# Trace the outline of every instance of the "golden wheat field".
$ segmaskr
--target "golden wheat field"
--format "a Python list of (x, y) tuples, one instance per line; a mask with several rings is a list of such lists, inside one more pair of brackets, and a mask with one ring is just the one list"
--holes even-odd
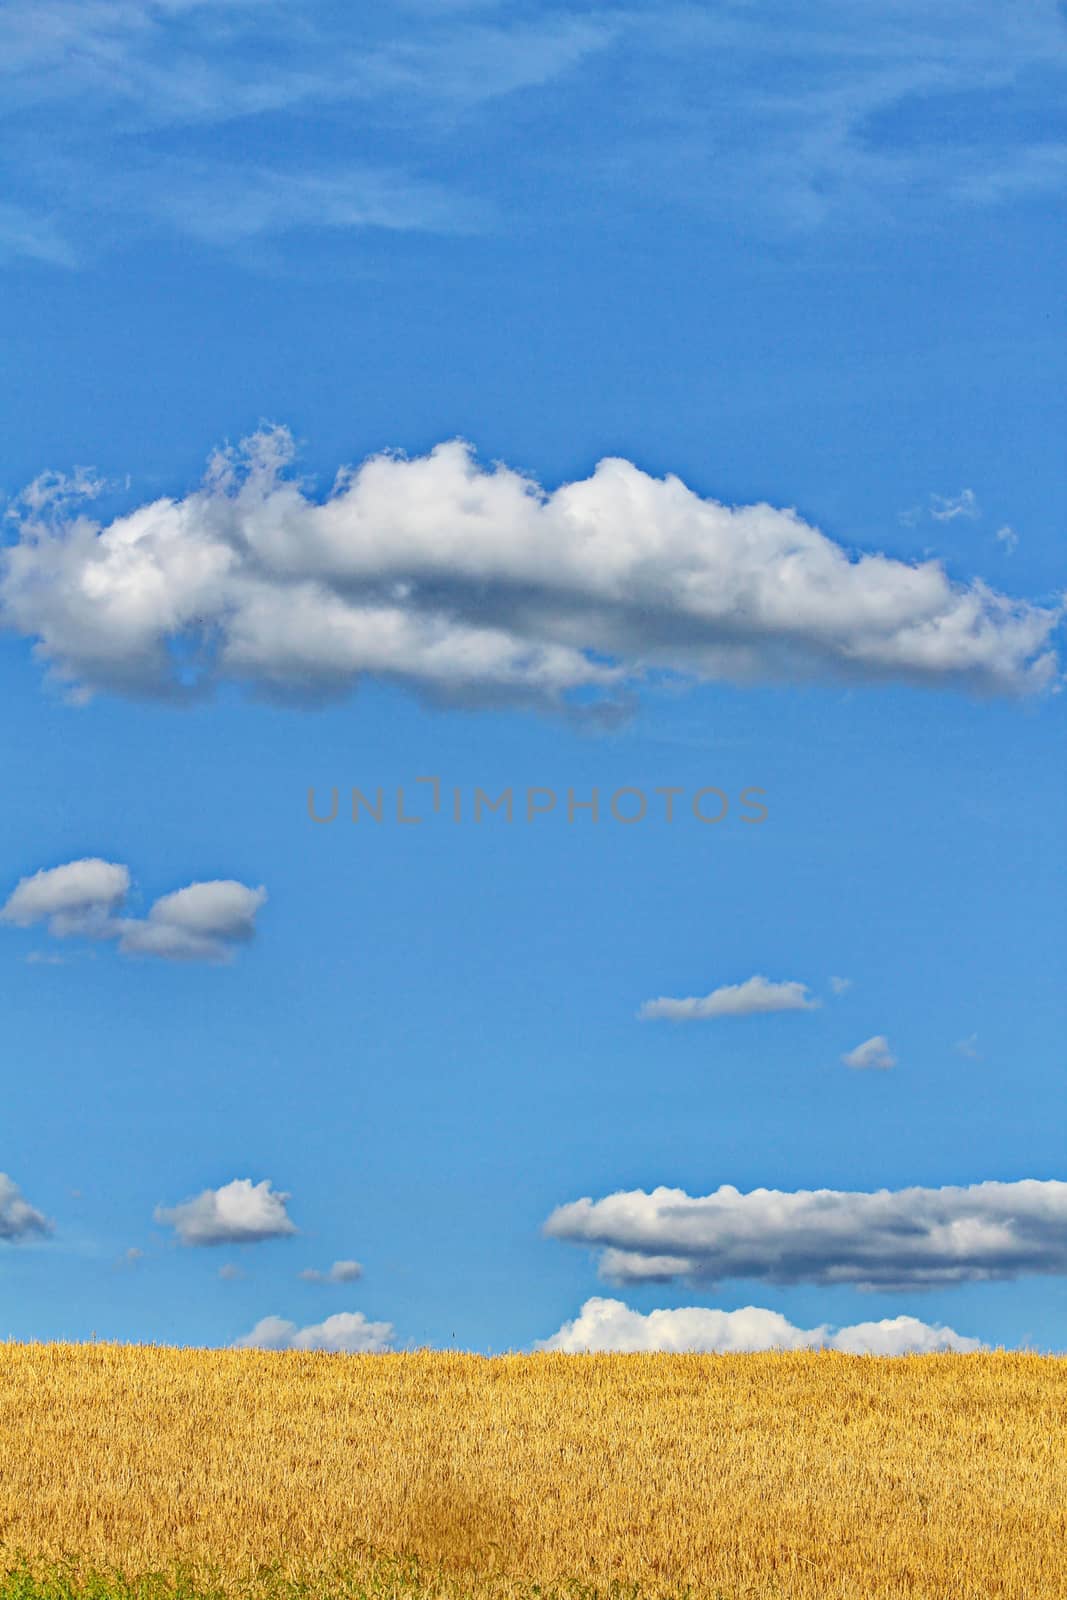
[(584, 1584), (587, 1595), (622, 1585), (642, 1594), (789, 1600), (1063, 1600), (1067, 1593), (1067, 1358), (1001, 1352), (880, 1358), (817, 1352), (740, 1355), (513, 1355), (490, 1358), (442, 1351), (359, 1356), (88, 1344), (0, 1344), (0, 1566), (9, 1571), (24, 1560), (41, 1570), (65, 1556), (95, 1571), (169, 1571), (179, 1562), (234, 1593), (251, 1593), (268, 1568), (321, 1594), (377, 1571), (389, 1553), (418, 1558), (420, 1593), (481, 1598)]

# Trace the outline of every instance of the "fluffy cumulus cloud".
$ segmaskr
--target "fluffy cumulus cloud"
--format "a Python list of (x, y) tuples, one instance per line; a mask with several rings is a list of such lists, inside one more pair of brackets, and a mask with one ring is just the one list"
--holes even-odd
[(671, 998), (663, 997), (645, 1002), (638, 1013), (645, 1020), (663, 1019), (681, 1021), (813, 1009), (818, 1007), (819, 1001), (811, 997), (806, 985), (795, 981), (775, 982), (757, 974), (740, 984), (723, 986), (702, 997)]
[(155, 955), (175, 960), (223, 961), (229, 959), (233, 945), (249, 941), (254, 935), (256, 914), (267, 898), (264, 887), (253, 889), (233, 880), (218, 880), (193, 884), (158, 899), (150, 909), (146, 919), (127, 919), (121, 929), (120, 949), (127, 953)]
[(361, 1312), (344, 1312), (334, 1314), (320, 1323), (303, 1327), (274, 1314), (261, 1319), (250, 1332), (235, 1341), (234, 1348), (255, 1348), (271, 1350), (317, 1350), (341, 1353), (382, 1353), (393, 1348), (394, 1327), (390, 1322), (370, 1322)]
[(954, 583), (936, 560), (912, 564), (880, 554), (851, 552), (787, 509), (761, 504), (733, 508), (696, 494), (675, 477), (653, 478), (625, 459), (605, 459), (588, 478), (549, 491), (507, 466), (482, 467), (460, 440), (413, 460), (387, 453), (340, 472), (326, 499), (314, 499), (290, 473), (292, 443), (285, 429), (268, 429), (213, 459), (203, 485), (183, 499), (148, 502), (104, 525), (64, 507), (22, 507), (0, 571), (0, 620), (25, 636), (73, 692), (190, 697), (225, 679), (292, 699), (337, 696), (367, 676), (403, 684), (441, 702), (624, 705), (639, 685), (667, 675), (674, 681), (896, 681), (1010, 695), (1043, 688), (1059, 677), (1052, 636), (1064, 612), (1008, 598), (981, 583)]
[(231, 879), (195, 883), (156, 899), (143, 919), (122, 914), (131, 885), (129, 868), (93, 857), (42, 870), (20, 881), (0, 911), (0, 920), (23, 928), (43, 922), (54, 937), (79, 936), (115, 940), (124, 954), (157, 956), (169, 960), (229, 961), (234, 948), (254, 936), (256, 914), (267, 898), (265, 888), (250, 888)]
[(959, 1335), (951, 1328), (928, 1324), (908, 1315), (833, 1329), (825, 1325), (808, 1330), (795, 1327), (780, 1313), (751, 1305), (731, 1312), (701, 1307), (656, 1310), (643, 1315), (616, 1299), (592, 1297), (584, 1303), (577, 1317), (563, 1325), (556, 1334), (538, 1344), (538, 1349), (568, 1352), (636, 1352), (647, 1351), (724, 1353), (825, 1348), (856, 1354), (895, 1355), (949, 1351), (967, 1352), (983, 1348), (978, 1340)]
[(56, 936), (62, 936), (77, 932), (102, 931), (109, 926), (116, 908), (126, 899), (130, 886), (130, 873), (126, 866), (94, 858), (86, 858), (52, 868), (44, 869), (21, 879), (0, 911), (0, 920), (19, 927), (45, 922)]
[(587, 1197), (557, 1208), (544, 1225), (548, 1236), (600, 1249), (600, 1276), (615, 1282), (752, 1279), (778, 1284), (848, 1284), (871, 1290), (915, 1289), (1039, 1274), (1067, 1275), (1067, 1183), (1051, 1179), (871, 1192), (754, 1190), (746, 1194), (727, 1184), (705, 1197), (667, 1188), (618, 1192), (598, 1201)]
[(363, 1271), (361, 1264), (353, 1259), (336, 1260), (326, 1272), (315, 1268), (304, 1268), (299, 1275), (304, 1281), (316, 1283), (344, 1284), (356, 1281), (362, 1277)]
[(844, 1065), (855, 1070), (887, 1070), (896, 1066), (896, 1058), (891, 1051), (887, 1037), (883, 1035), (875, 1035), (844, 1054), (841, 1059)]
[(25, 1199), (19, 1187), (7, 1174), (0, 1172), (0, 1241), (12, 1242), (36, 1236), (44, 1236), (52, 1231), (51, 1225), (44, 1215)]
[(154, 1215), (157, 1221), (174, 1229), (181, 1243), (188, 1246), (213, 1246), (223, 1244), (253, 1243), (296, 1234), (298, 1230), (289, 1217), (285, 1206), (291, 1195), (274, 1190), (270, 1179), (254, 1184), (250, 1178), (234, 1179), (216, 1190), (206, 1189), (196, 1196), (173, 1207), (157, 1207)]

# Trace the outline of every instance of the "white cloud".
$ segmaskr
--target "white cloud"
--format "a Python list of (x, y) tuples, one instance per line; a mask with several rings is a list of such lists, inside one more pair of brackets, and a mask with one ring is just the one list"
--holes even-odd
[(62, 936), (75, 932), (90, 931), (106, 922), (129, 892), (130, 876), (128, 867), (96, 858), (85, 858), (22, 878), (0, 911), (0, 919), (19, 927), (26, 927), (47, 920), (53, 933)]
[[(466, 197), (466, 173), (456, 163), (454, 185), (426, 176), (427, 166), (440, 167), (447, 132), (468, 109), (548, 84), (608, 45), (614, 32), (608, 19), (560, 15), (497, 22), (449, 16), (441, 4), (415, 26), (386, 6), (365, 17), (357, 35), (320, 7), (306, 10), (295, 27), (287, 7), (237, 0), (216, 0), (204, 5), (120, 0), (11, 0), (0, 8), (0, 79), (8, 156), (33, 204), (0, 204), (0, 252), (67, 266), (104, 245), (164, 226), (236, 251), (251, 238), (313, 228), (465, 230), (486, 207)], [(317, 162), (304, 140), (300, 161), (275, 169), (276, 139), (204, 140), (203, 131), (265, 116), (347, 118), (341, 143), (353, 156), (340, 170)], [(199, 161), (185, 151), (182, 128), (202, 131), (197, 143), (213, 153)], [(359, 161), (364, 147), (384, 158), (372, 166)]]
[(286, 1203), (291, 1196), (273, 1189), (271, 1179), (254, 1184), (247, 1178), (234, 1180), (216, 1190), (206, 1189), (197, 1196), (170, 1208), (156, 1207), (155, 1220), (174, 1228), (182, 1244), (190, 1246), (213, 1246), (225, 1243), (252, 1243), (292, 1235), (298, 1231), (287, 1214)]
[(226, 1282), (239, 1280), (245, 1276), (244, 1272), (240, 1267), (233, 1263), (225, 1263), (219, 1268), (218, 1275), (219, 1279)]
[(154, 955), (177, 960), (227, 960), (231, 954), (231, 945), (246, 942), (254, 936), (256, 914), (268, 897), (263, 887), (252, 889), (234, 880), (217, 880), (192, 884), (160, 898), (153, 904), (145, 920), (126, 919), (121, 926), (120, 949), (127, 953)]
[(29, 1237), (46, 1235), (52, 1232), (52, 1225), (45, 1216), (25, 1199), (19, 1187), (7, 1174), (0, 1172), (0, 1241), (11, 1242)]
[(995, 533), (995, 538), (1003, 547), (1007, 554), (1013, 554), (1018, 545), (1019, 539), (1018, 533), (1009, 525), (1004, 525)]
[(829, 1340), (829, 1347), (850, 1353), (887, 1356), (947, 1351), (966, 1352), (986, 1348), (981, 1341), (957, 1333), (947, 1326), (925, 1323), (911, 1316), (902, 1315), (895, 1318), (866, 1322), (842, 1328)]
[[(91, 857), (22, 878), (0, 912), (0, 920), (23, 928), (44, 921), (53, 937), (83, 936), (98, 939), (116, 939), (123, 954), (155, 956), (170, 960), (228, 961), (235, 947), (254, 937), (256, 914), (268, 897), (263, 887), (252, 889), (232, 879), (196, 883), (156, 899), (145, 919), (118, 915), (131, 886), (128, 867)], [(41, 961), (53, 959), (37, 951), (32, 958)]]
[[(148, 205), (157, 215), (177, 229), (210, 244), (231, 248), (256, 237), (309, 229), (345, 230), (361, 228), (467, 234), (485, 227), (485, 209), (441, 186), (405, 176), (399, 172), (366, 167), (319, 173), (244, 166), (228, 170), (209, 165), (167, 164), (161, 173), (158, 160), (154, 163), (158, 186)], [(124, 187), (135, 193), (145, 187), (142, 175), (129, 173)]]
[(394, 1327), (390, 1322), (369, 1322), (362, 1313), (335, 1313), (320, 1323), (301, 1328), (295, 1323), (273, 1314), (262, 1318), (249, 1333), (235, 1341), (234, 1348), (257, 1348), (271, 1350), (309, 1350), (351, 1353), (382, 1353), (393, 1348)]
[(959, 184), (960, 197), (977, 205), (991, 206), (1023, 196), (1031, 196), (1060, 191), (1067, 183), (1067, 141), (1046, 140), (1009, 151), (1005, 159), (992, 161), (983, 168), (964, 177)]
[[(356, 39), (343, 7), (292, 7), (226, 0), (201, 5), (128, 0), (6, 0), (0, 11), (0, 65), (8, 158), (29, 201), (0, 211), (0, 247), (45, 261), (70, 262), (75, 238), (86, 249), (171, 217), (192, 234), (227, 230), (226, 199), (232, 199), (236, 234), (314, 222), (308, 186), (352, 183), (352, 175), (314, 170), (314, 141), (298, 140), (307, 173), (287, 176), (264, 204), (257, 158), (274, 151), (248, 120), (243, 138), (208, 138), (208, 131), (264, 115), (283, 128), (325, 117), (354, 156), (368, 148), (388, 161), (401, 198), (427, 170), (473, 188), (468, 151), (471, 113), (488, 120), (492, 143), (507, 144), (511, 169), (505, 216), (530, 209), (529, 161), (540, 184), (553, 177), (552, 216), (561, 226), (624, 182), (734, 228), (756, 218), (760, 227), (885, 226), (913, 207), (944, 217), (947, 206), (998, 203), (1019, 194), (1051, 194), (1067, 182), (1067, 147), (1046, 134), (1063, 90), (1063, 28), (1055, 0), (1036, 0), (1024, 10), (957, 0), (934, 7), (896, 0), (856, 7), (825, 0), (816, 25), (784, 16), (779, 8), (555, 4), (532, 16), (530, 8), (414, 3), (366, 10)], [(195, 194), (168, 174), (163, 159), (183, 127), (220, 152)], [(623, 69), (633, 92), (613, 98), (610, 119), (584, 114)], [(1027, 111), (1010, 125), (983, 108), (1006, 94)], [(365, 206), (332, 206), (327, 193), (322, 207), (360, 224)], [(508, 97), (521, 92), (521, 139), (508, 119)], [(574, 139), (559, 140), (560, 126), (575, 132), (583, 160), (572, 160)]]
[(601, 1249), (600, 1275), (616, 1282), (663, 1281), (683, 1277), (696, 1280), (757, 1279), (773, 1283), (851, 1284), (866, 1289), (911, 1289), (1018, 1277), (1025, 1274), (1067, 1275), (1067, 1181), (1022, 1180), (1014, 1183), (985, 1182), (966, 1187), (920, 1188), (871, 1192), (754, 1190), (746, 1194), (727, 1184), (707, 1196), (693, 1197), (678, 1189), (622, 1191), (595, 1202), (589, 1197), (556, 1208), (544, 1226), (548, 1236)]
[(253, 890), (234, 880), (215, 880), (196, 883), (161, 897), (153, 905), (149, 914), (149, 921), (175, 927), (194, 935), (243, 941), (252, 938), (255, 928), (255, 915), (267, 898), (263, 887)]
[(961, 1055), (969, 1059), (976, 1060), (980, 1059), (980, 1054), (977, 1047), (978, 1039), (977, 1032), (956, 1042), (954, 1049)]
[(186, 699), (227, 680), (293, 699), (345, 695), (366, 675), (395, 682), (450, 703), (626, 704), (637, 686), (664, 676), (688, 681), (893, 681), (1009, 695), (1039, 690), (1057, 679), (1057, 660), (1049, 642), (1063, 612), (1008, 599), (979, 582), (959, 586), (933, 560), (914, 565), (875, 553), (854, 556), (792, 512), (762, 505), (733, 508), (699, 497), (676, 478), (654, 479), (625, 460), (603, 460), (590, 478), (548, 492), (505, 466), (482, 468), (457, 440), (414, 460), (384, 454), (340, 475), (325, 502), (314, 501), (287, 473), (293, 447), (286, 431), (273, 428), (214, 458), (203, 486), (183, 500), (147, 503), (101, 528), (86, 518), (44, 522), (25, 516), (0, 568), (0, 613), (7, 625), (32, 638), (56, 674), (81, 694), (105, 691)]
[(852, 987), (852, 980), (848, 978), (837, 976), (831, 976), (829, 982), (832, 993), (836, 996), (840, 996)]
[(363, 1276), (363, 1268), (359, 1262), (347, 1259), (335, 1261), (326, 1272), (313, 1268), (304, 1268), (299, 1275), (304, 1281), (316, 1283), (348, 1283), (356, 1281)]
[(877, 1035), (866, 1040), (841, 1056), (842, 1063), (850, 1068), (858, 1070), (887, 1070), (893, 1068), (897, 1063), (891, 1051), (888, 1040), (885, 1035)]
[(928, 1324), (908, 1315), (831, 1330), (827, 1325), (808, 1330), (793, 1326), (782, 1314), (752, 1305), (731, 1312), (701, 1307), (656, 1310), (643, 1315), (615, 1299), (592, 1297), (584, 1303), (577, 1317), (563, 1325), (558, 1332), (535, 1347), (542, 1350), (570, 1352), (639, 1352), (644, 1351), (721, 1353), (824, 1348), (859, 1354), (896, 1355), (942, 1351), (971, 1351), (984, 1348), (979, 1340), (958, 1335), (952, 1328)]
[(0, 202), (0, 260), (14, 260), (23, 259), (42, 263), (55, 267), (72, 268), (76, 263), (76, 255), (51, 216), (46, 215), (44, 206), (37, 212), (6, 202)]
[(807, 985), (795, 981), (773, 982), (761, 975), (756, 975), (739, 984), (723, 986), (702, 997), (674, 998), (663, 997), (645, 1002), (639, 1012), (640, 1017), (651, 1020), (660, 1019), (683, 1021), (732, 1016), (743, 1016), (787, 1011), (816, 1009), (820, 1002), (810, 996)]
[(959, 518), (970, 520), (976, 519), (982, 515), (975, 494), (971, 489), (965, 488), (957, 497), (946, 497), (936, 494), (931, 495), (931, 516), (937, 521), (950, 521)]
[(8, 519), (16, 518), (20, 515), (28, 515), (38, 518), (46, 514), (54, 516), (61, 512), (67, 513), (104, 493), (108, 486), (107, 481), (85, 467), (75, 467), (71, 474), (49, 471), (40, 474), (16, 496), (13, 505), (6, 513)]

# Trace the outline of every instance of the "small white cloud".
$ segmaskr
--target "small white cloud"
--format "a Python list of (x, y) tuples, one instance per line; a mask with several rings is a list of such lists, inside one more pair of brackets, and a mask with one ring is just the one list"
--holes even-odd
[(313, 1268), (304, 1268), (299, 1275), (304, 1281), (316, 1283), (350, 1283), (362, 1278), (363, 1269), (360, 1263), (354, 1260), (337, 1260), (326, 1272)]
[(832, 993), (836, 996), (840, 996), (852, 987), (853, 980), (844, 977), (836, 976), (831, 976), (829, 982)]
[(49, 1235), (52, 1231), (52, 1225), (39, 1210), (26, 1201), (19, 1187), (7, 1174), (0, 1172), (0, 1241), (12, 1242), (29, 1237)]
[(120, 948), (124, 953), (150, 955), (170, 960), (226, 961), (232, 956), (232, 946), (249, 941), (255, 934), (255, 915), (268, 898), (264, 887), (252, 889), (232, 879), (195, 883), (158, 899), (150, 908), (147, 919), (125, 919), (121, 926)]
[(214, 880), (195, 883), (160, 898), (151, 907), (149, 918), (152, 922), (181, 929), (189, 934), (213, 938), (248, 940), (254, 935), (256, 914), (267, 898), (264, 887), (252, 889), (234, 880)]
[(638, 1013), (645, 1020), (665, 1019), (675, 1021), (685, 1021), (730, 1016), (743, 1016), (776, 1012), (815, 1009), (821, 1003), (810, 996), (807, 985), (795, 981), (773, 982), (759, 974), (739, 984), (723, 986), (702, 997), (671, 998), (663, 997), (645, 1002)]
[(297, 1229), (285, 1211), (290, 1194), (275, 1191), (269, 1178), (254, 1185), (249, 1178), (234, 1180), (216, 1190), (207, 1189), (197, 1196), (170, 1208), (156, 1207), (155, 1220), (174, 1228), (182, 1244), (189, 1246), (213, 1246), (225, 1243), (251, 1243), (297, 1234)]
[(42, 472), (16, 496), (5, 516), (16, 521), (21, 514), (28, 513), (38, 517), (46, 513), (61, 513), (98, 497), (108, 488), (107, 481), (85, 467), (75, 467), (71, 474), (54, 471)]
[(578, 1316), (535, 1347), (541, 1350), (571, 1352), (631, 1352), (652, 1351), (722, 1353), (825, 1348), (856, 1354), (898, 1355), (944, 1351), (966, 1352), (984, 1348), (979, 1340), (959, 1335), (951, 1328), (923, 1323), (910, 1315), (843, 1327), (832, 1333), (827, 1324), (810, 1330), (794, 1326), (780, 1313), (751, 1305), (731, 1312), (694, 1306), (640, 1314), (616, 1299), (592, 1297), (584, 1303)]
[(961, 1055), (969, 1059), (978, 1060), (980, 1056), (977, 1046), (978, 1034), (972, 1033), (971, 1035), (956, 1042), (953, 1048)]
[(962, 518), (974, 521), (982, 514), (973, 490), (965, 487), (957, 497), (945, 497), (935, 494), (931, 495), (931, 516), (938, 521), (947, 521)]
[(345, 1353), (382, 1353), (393, 1348), (394, 1326), (388, 1322), (371, 1322), (361, 1312), (335, 1313), (320, 1323), (301, 1328), (295, 1323), (273, 1314), (262, 1318), (249, 1333), (235, 1341), (234, 1348), (248, 1349), (326, 1351)]
[[(130, 872), (127, 866), (94, 858), (86, 858), (22, 878), (0, 911), (0, 921), (22, 928), (46, 921), (51, 936), (115, 939), (122, 954), (153, 956), (172, 961), (226, 962), (235, 948), (254, 937), (256, 914), (268, 897), (264, 887), (251, 888), (232, 879), (196, 882), (157, 899), (144, 919), (119, 915), (130, 888)], [(59, 964), (63, 957), (35, 950), (25, 959), (40, 963)]]
[(1003, 525), (995, 534), (996, 540), (1001, 543), (1007, 554), (1012, 554), (1018, 546), (1019, 538), (1018, 533), (1009, 525)]
[(130, 890), (130, 874), (126, 866), (96, 858), (84, 858), (22, 878), (0, 911), (0, 920), (19, 927), (26, 927), (47, 920), (53, 933), (62, 936), (73, 932), (90, 931), (110, 916)]
[(246, 1275), (240, 1267), (233, 1263), (226, 1263), (219, 1268), (218, 1275), (219, 1279), (223, 1281), (234, 1281), (242, 1278)]
[(874, 1036), (842, 1055), (841, 1060), (849, 1068), (860, 1070), (887, 1070), (896, 1066), (896, 1059), (892, 1053), (886, 1035)]

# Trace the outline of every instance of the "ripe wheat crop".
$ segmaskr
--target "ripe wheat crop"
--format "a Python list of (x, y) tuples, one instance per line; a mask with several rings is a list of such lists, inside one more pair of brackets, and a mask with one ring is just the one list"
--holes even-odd
[(416, 1600), (622, 1593), (750, 1600), (1067, 1600), (1067, 1358), (1007, 1353), (878, 1358), (819, 1352), (742, 1355), (514, 1355), (492, 1358), (438, 1351), (366, 1356), (72, 1344), (0, 1344), (0, 1567), (4, 1600), (102, 1591), (92, 1573), (110, 1573), (111, 1593), (150, 1600), (168, 1572), (187, 1594), (405, 1597)]

